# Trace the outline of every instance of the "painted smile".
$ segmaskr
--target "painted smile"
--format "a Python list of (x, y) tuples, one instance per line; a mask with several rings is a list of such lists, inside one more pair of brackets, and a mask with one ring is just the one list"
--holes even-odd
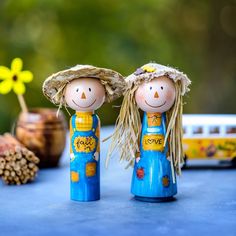
[(166, 100), (162, 105), (156, 106), (150, 105), (145, 99), (145, 103), (149, 106), (153, 108), (158, 108), (164, 106), (166, 104)]
[(77, 106), (81, 108), (88, 108), (92, 106), (96, 101), (96, 99), (88, 106), (82, 106), (78, 105), (72, 98), (72, 102)]

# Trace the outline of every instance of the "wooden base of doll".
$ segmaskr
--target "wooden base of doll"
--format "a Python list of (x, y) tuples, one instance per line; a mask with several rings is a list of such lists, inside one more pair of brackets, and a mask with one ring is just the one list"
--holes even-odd
[(172, 196), (170, 197), (160, 197), (162, 198), (154, 197), (148, 197), (134, 196), (134, 199), (139, 201), (148, 202), (158, 202), (156, 203), (161, 202), (166, 202), (175, 201), (176, 199), (176, 198)]
[(84, 199), (79, 199), (77, 198), (75, 199), (71, 197), (72, 202), (73, 201), (82, 202), (87, 202), (96, 201), (100, 200), (100, 197), (96, 198)]
[(100, 200), (100, 185), (98, 181), (98, 184), (89, 184), (91, 185), (84, 183), (75, 183), (71, 182), (71, 190), (70, 194), (71, 200), (75, 201), (84, 202), (95, 201)]

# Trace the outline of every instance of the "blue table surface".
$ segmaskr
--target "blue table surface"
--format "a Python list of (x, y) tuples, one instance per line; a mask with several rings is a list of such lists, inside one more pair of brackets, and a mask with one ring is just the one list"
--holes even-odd
[[(135, 201), (130, 193), (130, 186), (132, 169), (125, 170), (115, 157), (111, 161), (108, 170), (103, 166), (109, 142), (101, 144), (101, 200), (94, 202), (79, 202), (71, 201), (69, 195), (69, 166), (68, 143), (58, 168), (40, 170), (36, 182), (20, 186), (7, 186), (0, 183), (0, 236), (13, 235), (97, 235), (187, 235), (236, 235), (236, 170), (229, 168), (193, 168), (183, 171), (183, 175), (178, 179), (178, 193), (176, 201), (165, 203), (148, 203)], [(101, 130), (101, 140), (112, 132), (112, 127), (106, 127)]]

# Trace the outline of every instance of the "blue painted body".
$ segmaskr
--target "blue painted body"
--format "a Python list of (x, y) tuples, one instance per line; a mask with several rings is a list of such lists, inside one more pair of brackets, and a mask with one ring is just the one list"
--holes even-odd
[[(141, 136), (140, 141), (140, 160), (137, 162), (135, 162), (132, 179), (131, 192), (140, 200), (144, 199), (146, 202), (150, 197), (150, 201), (153, 201), (153, 199), (166, 199), (174, 196), (177, 192), (176, 180), (174, 184), (173, 180), (171, 168), (171, 162), (167, 158), (168, 145), (166, 145), (163, 151), (149, 150), (144, 150), (142, 143), (142, 141), (145, 135), (166, 135), (166, 121), (165, 112), (161, 116), (161, 125), (157, 126), (148, 127), (147, 115), (148, 114), (144, 113)], [(141, 169), (142, 171), (142, 176), (138, 175), (138, 171)]]
[[(71, 142), (72, 150), (75, 156), (75, 157), (70, 163), (70, 171), (74, 171), (79, 174), (79, 181), (77, 182), (69, 181), (71, 182), (70, 186), (71, 198), (72, 200), (81, 201), (92, 201), (100, 199), (100, 156), (97, 162), (94, 158), (94, 155), (100, 138), (95, 135), (95, 132), (99, 124), (97, 115), (93, 114), (92, 116), (93, 120), (92, 129), (89, 131), (81, 131), (75, 130), (71, 138)], [(74, 145), (74, 141), (78, 136), (83, 137), (93, 137), (96, 141), (96, 145), (94, 149), (89, 152), (77, 152)], [(96, 167), (96, 172), (94, 176), (90, 177), (86, 177), (86, 165), (90, 163), (95, 163)], [(76, 129), (76, 115), (73, 115), (71, 124), (73, 129)]]

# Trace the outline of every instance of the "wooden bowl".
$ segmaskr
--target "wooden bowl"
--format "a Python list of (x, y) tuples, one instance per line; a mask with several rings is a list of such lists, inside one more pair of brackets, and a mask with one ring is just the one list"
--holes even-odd
[(40, 158), (40, 167), (54, 167), (58, 165), (60, 158), (65, 146), (66, 140), (66, 135), (67, 127), (64, 115), (60, 111), (58, 118), (56, 114), (57, 110), (56, 109), (40, 108), (35, 108), (37, 109), (32, 109), (25, 113), (22, 112), (19, 116), (16, 126), (16, 136), (18, 140), (30, 150), (34, 152), (36, 156)]

